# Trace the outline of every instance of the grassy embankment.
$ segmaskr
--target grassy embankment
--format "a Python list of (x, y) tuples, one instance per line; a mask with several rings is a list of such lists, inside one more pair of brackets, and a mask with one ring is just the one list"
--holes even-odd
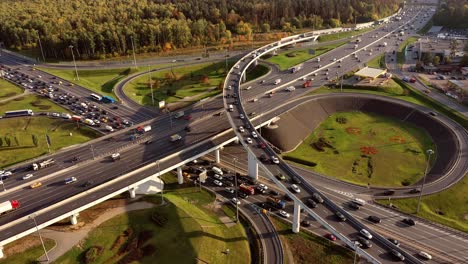
[[(91, 232), (87, 238), (80, 247), (75, 247), (55, 262), (61, 264), (82, 263), (88, 250), (95, 245), (103, 248), (102, 252), (96, 254), (93, 263), (103, 263), (116, 262), (132, 254), (124, 250), (126, 244), (137, 239), (141, 241), (145, 238), (142, 244), (138, 246), (144, 256), (136, 258), (132, 263), (195, 263), (199, 261), (210, 263), (245, 263), (250, 261), (250, 251), (246, 233), (241, 225), (227, 226), (218, 219), (224, 214), (221, 209), (217, 209), (214, 205), (215, 199), (211, 194), (205, 191), (199, 192), (198, 187), (177, 186), (175, 177), (165, 175), (166, 189), (164, 196), (168, 204), (154, 209), (135, 211), (117, 216), (107, 221)], [(150, 219), (152, 215), (156, 215), (160, 218), (168, 220), (162, 225), (158, 225)], [(133, 235), (128, 238), (120, 239), (120, 246), (114, 246), (125, 231), (130, 230)], [(159, 203), (160, 199), (159, 195), (145, 197), (144, 200)], [(229, 254), (224, 253), (226, 249), (231, 249)]]
[(359, 35), (375, 29), (372, 27), (370, 28), (366, 28), (357, 30), (353, 30), (344, 32), (336, 33), (325, 35), (320, 36), (318, 40), (320, 42), (325, 42), (337, 40)]
[(0, 100), (3, 100), (16, 95), (23, 93), (23, 89), (7, 81), (0, 79)]
[[(0, 260), (0, 264), (15, 264), (36, 263), (40, 263), (36, 260), (44, 254), (44, 250), (41, 244), (39, 237), (29, 235), (6, 245), (3, 250), (6, 257)], [(46, 249), (49, 250), (55, 246), (55, 242), (51, 239), (43, 238)]]
[(397, 51), (397, 63), (400, 68), (405, 61), (405, 52), (406, 46), (410, 45), (418, 40), (418, 38), (416, 37), (410, 37), (401, 43)]

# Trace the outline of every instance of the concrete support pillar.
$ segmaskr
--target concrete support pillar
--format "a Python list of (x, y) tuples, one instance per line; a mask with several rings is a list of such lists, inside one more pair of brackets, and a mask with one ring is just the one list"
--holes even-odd
[(136, 197), (136, 188), (130, 188), (129, 190), (130, 198), (132, 199)]
[(301, 232), (300, 231), (300, 207), (299, 203), (295, 201), (294, 204), (293, 222), (292, 223), (292, 232), (297, 233)]
[(3, 250), (3, 246), (0, 246), (0, 259), (1, 259), (5, 257), (4, 254)]
[(183, 184), (184, 181), (183, 176), (182, 167), (178, 167), (177, 170), (178, 182), (179, 184)]
[(252, 178), (256, 180), (258, 180), (258, 164), (255, 156), (250, 152), (248, 152), (248, 175)]
[(258, 64), (258, 60), (255, 60), (254, 62), (254, 66), (257, 66)]
[(215, 162), (219, 164), (220, 162), (220, 150), (219, 148), (214, 151), (215, 157)]
[(70, 219), (71, 225), (75, 225), (79, 222), (77, 220), (78, 214), (74, 214), (70, 216)]
[(237, 144), (240, 144), (240, 141), (238, 137), (236, 137), (234, 142)]
[(241, 80), (243, 81), (241, 82), (246, 82), (246, 74), (243, 74)]

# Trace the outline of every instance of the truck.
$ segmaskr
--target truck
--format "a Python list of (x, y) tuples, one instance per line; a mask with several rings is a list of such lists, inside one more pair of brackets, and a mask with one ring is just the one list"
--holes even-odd
[(380, 46), (382, 47), (386, 47), (387, 46), (387, 42), (383, 42)]
[(109, 96), (103, 96), (101, 100), (101, 102), (106, 103), (115, 103), (116, 101), (117, 100)]
[(178, 112), (173, 116), (177, 119), (180, 118), (184, 116), (184, 111), (180, 111)]
[(248, 195), (254, 195), (255, 193), (255, 189), (254, 187), (243, 184), (242, 183), (239, 187), (239, 191), (240, 191)]
[(88, 125), (93, 126), (95, 125), (94, 121), (90, 119), (85, 119), (83, 122)]
[(72, 121), (74, 121), (78, 122), (82, 120), (82, 117), (77, 115), (73, 115), (71, 118)]
[(20, 207), (20, 205), (19, 201), (15, 200), (11, 200), (9, 201), (8, 201), (0, 203), (0, 215), (4, 214), (8, 212), (16, 209)]
[(32, 170), (36, 171), (43, 168), (53, 165), (55, 162), (55, 160), (53, 159), (48, 159), (37, 163), (33, 163), (31, 166)]
[(152, 129), (151, 125), (147, 125), (145, 126), (140, 126), (136, 128), (137, 132), (141, 134), (145, 133), (151, 130)]
[(267, 201), (272, 204), (275, 208), (280, 209), (284, 209), (286, 205), (286, 202), (280, 199), (270, 196), (268, 198), (267, 196)]
[(179, 134), (175, 134), (170, 136), (170, 140), (171, 142), (175, 142), (181, 140), (182, 138)]
[(302, 87), (305, 88), (307, 88), (311, 86), (312, 85), (312, 81), (310, 80), (308, 80), (304, 83), (303, 83)]
[(276, 79), (274, 83), (276, 85), (280, 83), (281, 83), (281, 79)]
[(299, 66), (292, 67), (290, 70), (291, 73), (294, 73), (302, 69), (302, 65), (297, 65)]

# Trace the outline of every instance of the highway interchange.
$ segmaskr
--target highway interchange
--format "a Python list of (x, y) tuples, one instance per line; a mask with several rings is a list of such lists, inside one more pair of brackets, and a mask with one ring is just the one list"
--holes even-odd
[[(71, 150), (58, 152), (54, 157), (59, 164), (35, 173), (35, 178), (24, 182), (23, 187), (17, 187), (19, 181), (10, 180), (5, 183), (8, 190), (8, 199), (20, 199), (23, 205), (18, 211), (0, 219), (2, 226), (9, 222), (22, 216), (26, 216), (50, 205), (79, 193), (85, 189), (79, 185), (89, 180), (93, 180), (95, 185), (98, 185), (148, 163), (150, 161), (160, 160), (171, 153), (175, 153), (189, 146), (208, 140), (214, 135), (229, 129), (225, 116), (216, 116), (223, 108), (222, 100), (214, 100), (186, 109), (193, 117), (192, 121), (178, 120), (172, 120), (166, 115), (159, 116), (153, 121), (148, 121), (154, 129), (150, 134), (134, 142), (129, 139), (131, 132), (124, 131), (96, 140), (91, 145), (77, 146)], [(268, 76), (263, 84), (251, 84), (255, 88), (242, 92), (242, 98), (246, 107), (245, 114), (254, 111), (258, 113), (266, 112), (308, 92), (303, 89), (298, 89), (294, 92), (278, 92), (272, 97), (265, 96), (266, 92), (278, 87), (272, 83), (278, 76)], [(321, 64), (326, 65), (349, 54), (352, 49), (350, 43), (340, 48), (322, 56), (322, 62), (311, 61), (304, 64), (305, 69), (297, 74), (281, 73), (282, 82), (294, 81), (305, 72), (320, 71), (314, 82), (314, 88), (326, 81), (325, 70), (316, 68)], [(53, 210), (54, 214), (40, 215), (36, 218), (40, 221), (52, 217), (93, 199), (98, 195), (128, 186), (129, 181), (134, 181), (155, 173), (155, 167), (140, 175), (135, 175), (130, 179), (123, 180), (105, 190), (99, 190), (99, 194), (93, 194), (92, 188), (86, 198), (71, 202), (68, 208), (61, 207)], [(341, 67), (331, 66), (330, 75), (337, 71), (339, 75), (357, 67), (356, 61), (351, 58), (345, 58)], [(163, 168), (189, 157), (195, 153), (201, 153), (203, 148), (198, 146), (172, 160), (161, 161), (159, 165)], [(356, 230), (347, 222), (334, 225), (342, 233), (350, 237), (355, 237)], [(376, 246), (368, 250), (384, 262), (390, 259), (385, 248)], [(27, 186), (33, 181), (46, 175), (50, 179), (42, 180), (45, 187), (35, 190), (28, 190)], [(449, 246), (450, 250), (459, 247), (466, 248), (466, 242), (449, 244), (446, 240), (442, 243), (435, 243), (431, 246)], [(374, 32), (369, 32), (362, 36), (361, 47), (376, 40)], [(184, 135), (184, 142), (174, 144), (167, 139), (172, 133), (179, 133)], [(68, 186), (61, 184), (66, 176), (78, 176), (79, 181), (76, 185)], [(122, 155), (123, 159), (115, 163), (108, 160), (108, 154), (118, 150)], [(121, 112), (115, 113), (130, 118), (139, 114), (129, 107), (128, 112)], [(425, 231), (421, 231), (419, 223), (414, 229), (418, 229), (417, 234), (408, 233), (416, 237), (421, 234), (425, 234), (424, 238), (430, 235), (429, 228)], [(329, 220), (333, 215), (332, 211), (319, 211), (323, 218)], [(79, 88), (76, 92), (77, 96), (88, 97), (89, 91)], [(216, 145), (217, 140), (222, 142), (221, 138), (204, 144), (206, 149)], [(359, 55), (364, 62), (372, 57), (361, 51)], [(74, 164), (69, 160), (77, 154), (82, 162)], [(2, 231), (1, 240), (9, 237), (13, 233)], [(393, 39), (386, 39), (389, 49), (394, 47)], [(15, 231), (20, 231), (29, 227), (25, 225), (15, 227)], [(16, 63), (13, 59), (8, 58), (3, 64)], [(135, 122), (150, 119), (146, 116), (135, 119)], [(149, 145), (144, 144), (145, 140), (153, 138), (153, 143)], [(184, 129), (189, 123), (192, 131), (188, 133)], [(22, 173), (15, 173), (14, 177), (20, 180)], [(358, 216), (362, 217), (367, 212), (361, 209)], [(248, 103), (253, 98), (260, 98), (256, 103)], [(400, 227), (396, 226), (391, 232), (398, 233)], [(387, 30), (380, 30), (379, 36), (386, 34)], [(390, 212), (382, 211), (383, 217), (388, 216)], [(118, 111), (128, 111), (120, 105)], [(234, 136), (231, 131), (225, 138)], [(94, 151), (95, 159), (90, 151), (91, 147)], [(341, 197), (342, 202), (350, 199)], [(462, 252), (453, 252), (462, 256)], [(383, 223), (387, 228), (390, 223)], [(326, 195), (337, 196), (330, 193)], [(303, 82), (297, 82), (300, 86)], [(332, 218), (331, 222), (337, 221)], [(95, 164), (99, 166), (90, 166)], [(63, 169), (67, 171), (58, 171)]]

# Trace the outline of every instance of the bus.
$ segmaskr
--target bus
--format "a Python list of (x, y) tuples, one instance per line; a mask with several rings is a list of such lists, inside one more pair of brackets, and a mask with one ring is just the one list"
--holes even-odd
[(21, 110), (9, 111), (5, 112), (4, 118), (5, 117), (10, 117), (27, 116), (32, 116), (34, 114), (32, 110), (30, 109), (24, 109), (26, 110)]
[(96, 94), (93, 93), (89, 96), (91, 96), (91, 98), (97, 101), (101, 101), (102, 99), (102, 97)]
[(103, 96), (101, 101), (104, 103), (115, 103), (116, 101), (115, 99), (109, 96)]

